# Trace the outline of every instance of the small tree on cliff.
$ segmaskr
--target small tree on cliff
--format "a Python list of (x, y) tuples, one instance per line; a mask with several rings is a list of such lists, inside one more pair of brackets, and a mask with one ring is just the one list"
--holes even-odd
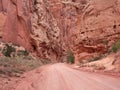
[(5, 46), (2, 51), (3, 55), (5, 55), (7, 57), (11, 57), (11, 53), (16, 51), (16, 49), (10, 45), (9, 44), (5, 44)]
[(67, 63), (74, 63), (75, 61), (74, 60), (75, 58), (73, 53), (72, 50), (69, 49), (67, 52)]

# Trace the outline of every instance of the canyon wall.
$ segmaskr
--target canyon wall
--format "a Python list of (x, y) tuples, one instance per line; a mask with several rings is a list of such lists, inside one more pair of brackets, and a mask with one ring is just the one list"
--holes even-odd
[(38, 56), (42, 58), (45, 58), (53, 60), (53, 61), (60, 60), (61, 54), (60, 37), (59, 38), (60, 31), (59, 26), (58, 28), (57, 23), (53, 16), (51, 12), (49, 11), (48, 6), (44, 0), (0, 0), (0, 40), (3, 42), (7, 42), (12, 43), (16, 45), (25, 47), (27, 49), (35, 54), (35, 56)]
[(63, 49), (67, 49), (71, 48), (73, 52), (75, 57), (76, 63), (80, 62), (80, 60), (88, 60), (99, 56), (108, 52), (113, 44), (119, 39), (120, 29), (120, 19), (119, 21), (120, 15), (120, 7), (119, 9), (120, 4), (120, 0), (105, 0), (107, 1), (101, 0), (59, 0), (47, 0), (49, 4), (50, 5), (51, 5), (50, 11), (52, 12), (57, 21), (61, 31), (61, 38)]
[(118, 40), (120, 32), (120, 0), (0, 0), (0, 37), (1, 41), (7, 42), (11, 42), (17, 45), (21, 45), (28, 49), (29, 50), (34, 53), (35, 52), (37, 57), (38, 56), (44, 58), (52, 59), (54, 61), (61, 61), (66, 55), (67, 50), (71, 49), (73, 52), (75, 57), (76, 63), (80, 61), (81, 60), (86, 60), (108, 52), (114, 42)]
[(48, 0), (34, 0), (34, 8), (33, 12), (31, 16), (32, 28), (31, 39), (32, 37), (32, 43), (34, 46), (36, 53), (37, 51), (37, 56), (44, 58), (46, 58), (50, 59), (55, 62), (56, 61), (61, 61), (62, 53), (61, 43), (60, 34), (60, 29), (57, 24), (57, 22), (49, 8), (50, 8), (49, 4), (46, 1)]
[(30, 40), (30, 31), (32, 30), (31, 26), (30, 13), (31, 11), (29, 5), (29, 0), (0, 0), (0, 37), (1, 41), (7, 42), (11, 42), (17, 45), (21, 45), (28, 49), (32, 49)]

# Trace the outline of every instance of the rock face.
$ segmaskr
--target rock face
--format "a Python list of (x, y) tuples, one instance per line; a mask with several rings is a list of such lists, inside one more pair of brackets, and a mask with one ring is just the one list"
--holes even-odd
[(60, 37), (60, 30), (55, 19), (52, 14), (49, 10), (48, 6), (44, 0), (0, 0), (0, 37), (1, 41), (7, 42), (11, 42), (17, 45), (21, 45), (23, 46), (32, 52), (36, 52), (37, 56), (44, 58), (52, 59), (54, 61), (58, 59), (59, 60), (60, 60), (61, 54)]
[(61, 35), (60, 34), (62, 46), (62, 48), (66, 50), (65, 51), (70, 48), (71, 48), (74, 53), (76, 61), (76, 63), (80, 61), (81, 60), (93, 58), (101, 54), (103, 54), (107, 52), (114, 42), (118, 39), (120, 32), (120, 22), (119, 18), (120, 10), (119, 5), (120, 7), (120, 0), (111, 0), (107, 1), (101, 0), (47, 0), (50, 6), (50, 9), (49, 9), (52, 13), (56, 20), (60, 29)]
[(11, 42), (18, 45), (21, 45), (27, 48), (27, 49), (31, 49), (32, 48), (30, 42), (30, 32), (32, 28), (31, 29), (30, 14), (30, 9), (28, 3), (29, 5), (29, 0), (0, 0), (0, 25), (1, 23), (0, 28), (0, 34), (1, 40), (2, 40), (6, 42)]
[(48, 58), (53, 60), (54, 61), (58, 60), (60, 61), (64, 58), (60, 59), (60, 58), (65, 55), (66, 51), (70, 48), (73, 52), (75, 57), (76, 63), (84, 59), (89, 59), (95, 57), (100, 54), (106, 53), (108, 50), (112, 45), (119, 37), (120, 31), (120, 0), (67, 0), (0, 0), (0, 37), (1, 41), (10, 42), (14, 43), (15, 44), (24, 46), (26, 48), (32, 52), (36, 52), (36, 55), (43, 58)]
[(32, 32), (31, 36), (35, 51), (37, 51), (37, 56), (44, 58), (48, 58), (53, 60), (51, 61), (55, 61), (58, 60), (59, 62), (61, 55), (62, 57), (62, 51), (60, 37), (60, 29), (57, 24), (57, 22), (49, 8), (49, 4), (44, 0), (36, 0), (34, 3), (34, 8), (33, 12), (31, 16), (32, 20), (31, 18), (32, 26)]

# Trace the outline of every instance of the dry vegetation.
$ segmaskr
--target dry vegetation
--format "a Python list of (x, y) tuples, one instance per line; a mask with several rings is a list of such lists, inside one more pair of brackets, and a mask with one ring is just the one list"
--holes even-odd
[(21, 73), (22, 75), (23, 73), (34, 69), (44, 64), (50, 63), (48, 62), (50, 61), (40, 60), (34, 59), (29, 56), (23, 57), (18, 57), (20, 56), (12, 58), (8, 57), (4, 57), (0, 58), (0, 76), (3, 76), (4, 75), (12, 77), (13, 76), (19, 77)]
[(0, 78), (1, 76), (5, 77), (3, 76), (12, 77), (18, 77), (25, 72), (32, 70), (42, 65), (50, 63), (50, 61), (46, 59), (47, 60), (43, 59), (33, 59), (32, 56), (30, 56), (28, 51), (26, 49), (22, 49), (18, 50), (19, 47), (15, 48), (15, 46), (13, 45), (7, 44), (3, 44), (0, 50), (0, 52), (2, 55), (0, 58)]

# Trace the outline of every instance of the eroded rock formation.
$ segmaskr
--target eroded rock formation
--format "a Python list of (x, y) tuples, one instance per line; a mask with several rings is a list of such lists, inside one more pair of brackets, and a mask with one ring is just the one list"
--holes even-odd
[(50, 6), (50, 10), (53, 14), (57, 21), (61, 31), (61, 36), (62, 46), (64, 49), (71, 48), (73, 51), (75, 56), (76, 62), (81, 60), (93, 58), (101, 54), (108, 52), (109, 49), (112, 45), (118, 38), (120, 33), (120, 28), (119, 24), (120, 22), (119, 18), (120, 10), (119, 6), (120, 6), (119, 0), (111, 0), (107, 1), (101, 0), (51, 0), (47, 0)]
[(3, 41), (8, 42), (13, 42), (15, 44), (24, 46), (25, 48), (30, 49), (32, 48), (30, 42), (30, 32), (32, 28), (31, 29), (30, 14), (29, 0), (0, 0), (0, 24), (1, 22), (0, 31), (0, 36)]
[(33, 12), (31, 22), (32, 20), (32, 30), (33, 30), (31, 35), (32, 39), (32, 43), (33, 42), (35, 43), (33, 44), (37, 51), (37, 56), (39, 56), (43, 58), (48, 58), (53, 60), (54, 61), (58, 60), (59, 61), (62, 54), (62, 51), (60, 37), (60, 29), (57, 24), (57, 22), (49, 8), (49, 4), (44, 0), (36, 0), (34, 3), (34, 10)]
[(60, 62), (60, 57), (64, 56), (65, 52), (70, 48), (71, 48), (75, 56), (76, 62), (80, 60), (87, 59), (95, 57), (100, 54), (106, 53), (108, 50), (112, 45), (119, 37), (120, 31), (120, 0), (0, 0), (0, 38), (2, 41), (11, 42), (15, 44), (24, 46), (26, 48), (32, 52), (36, 52), (39, 57), (52, 59), (54, 61), (59, 60)]

